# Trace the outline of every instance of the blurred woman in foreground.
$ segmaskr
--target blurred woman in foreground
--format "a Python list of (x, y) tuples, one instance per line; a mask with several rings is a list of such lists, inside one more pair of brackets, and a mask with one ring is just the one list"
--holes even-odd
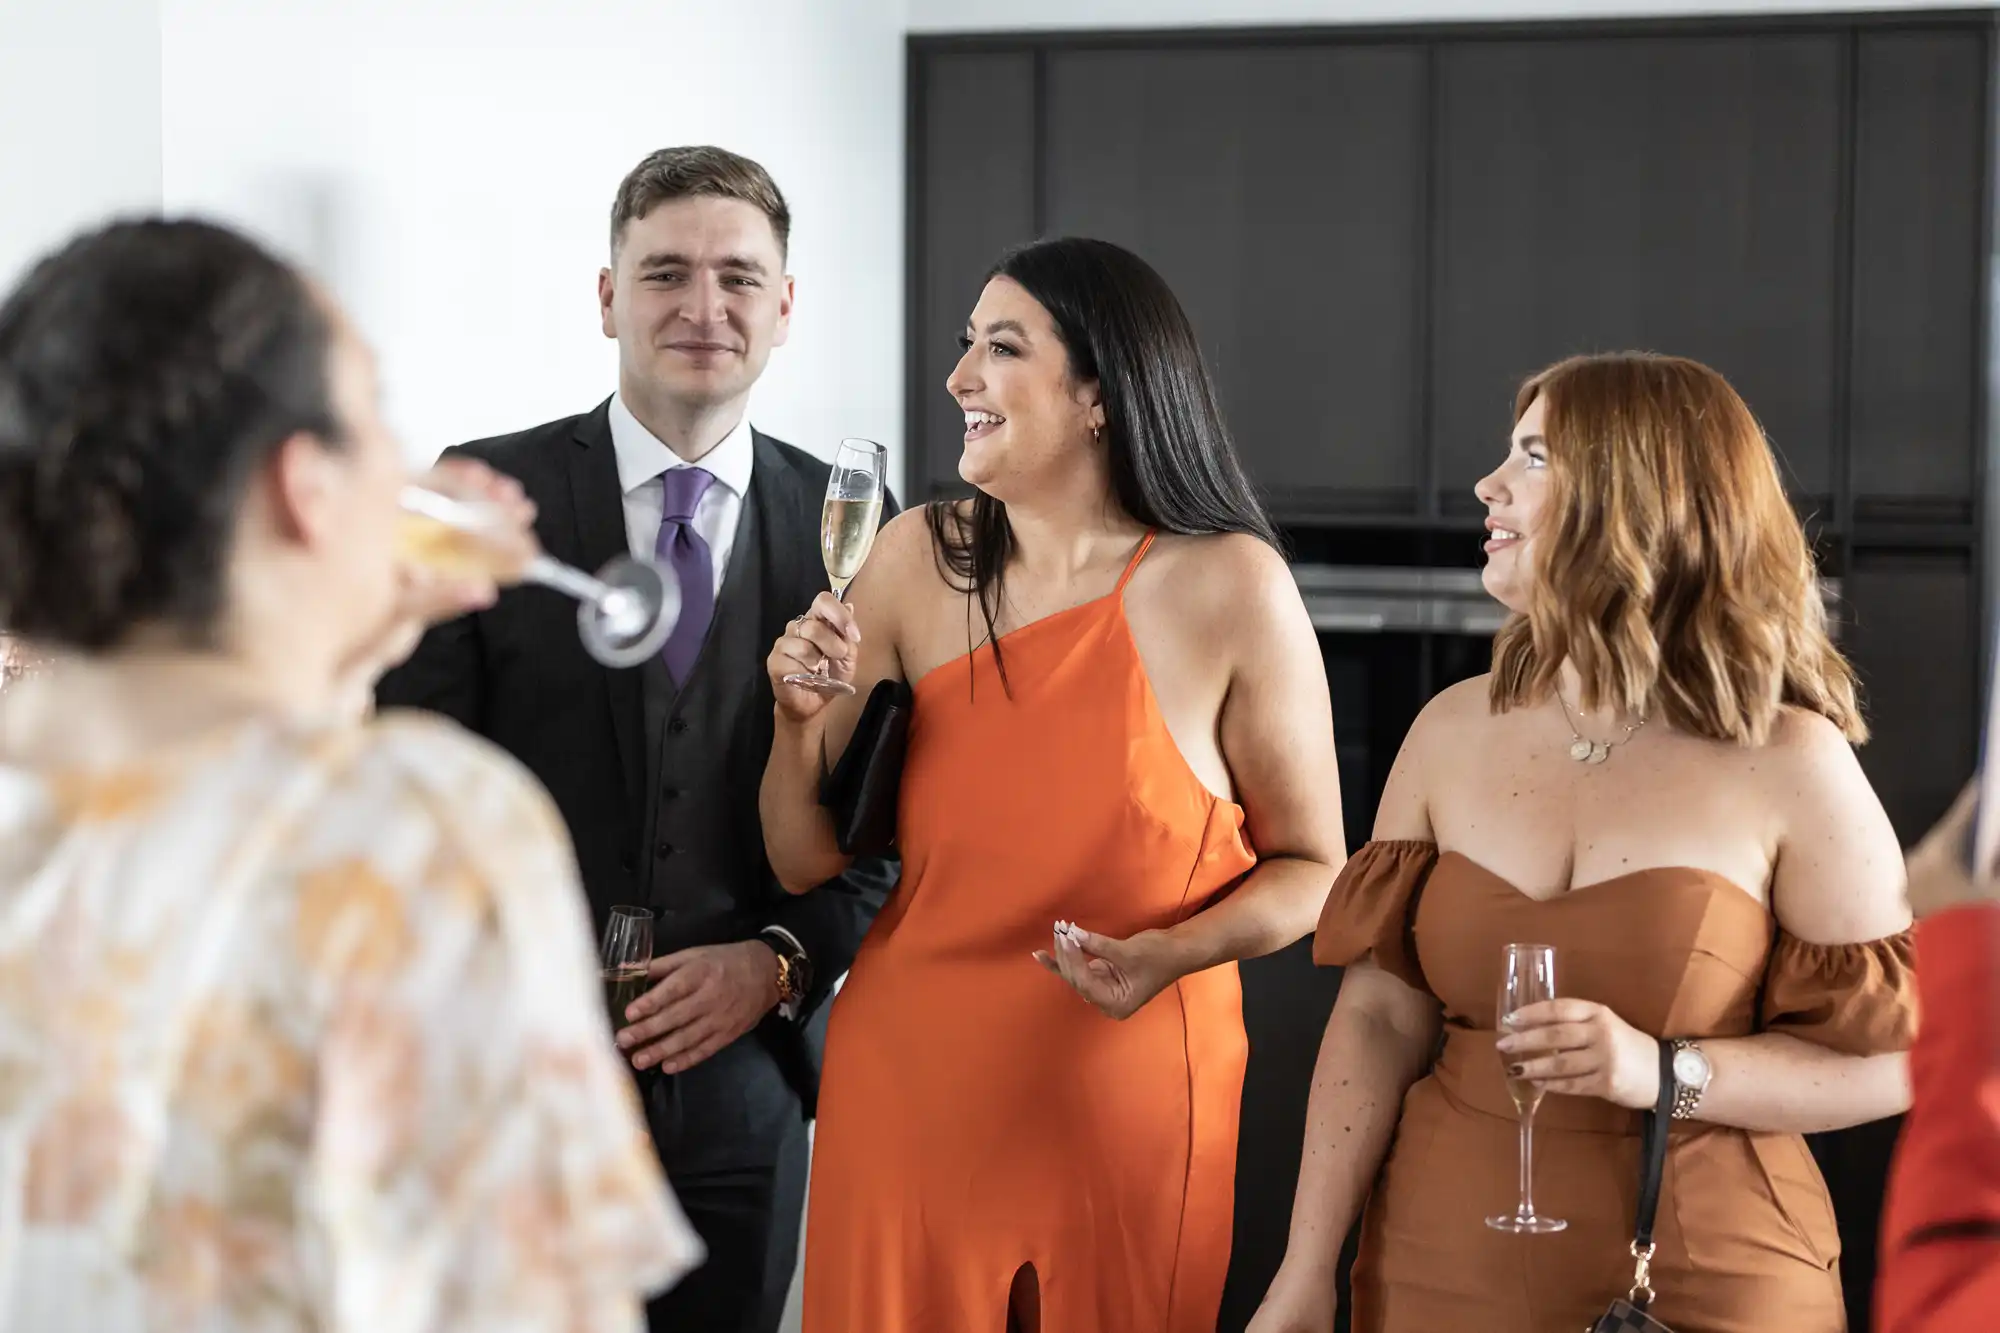
[[(0, 698), (0, 1327), (97, 1333), (636, 1329), (642, 1295), (683, 1273), (700, 1255), (660, 1177), (603, 1017), (574, 863), (548, 800), (512, 763), (444, 724), (410, 718), (355, 725), (375, 675), (412, 647), (426, 617), (456, 614), (493, 596), (490, 585), (415, 585), (395, 557), (401, 451), (378, 419), (371, 357), (330, 299), (246, 239), (207, 224), (143, 221), (88, 234), (40, 264), (0, 310), (0, 619), (44, 664)], [(432, 480), (528, 520), (516, 490), (474, 470)]]

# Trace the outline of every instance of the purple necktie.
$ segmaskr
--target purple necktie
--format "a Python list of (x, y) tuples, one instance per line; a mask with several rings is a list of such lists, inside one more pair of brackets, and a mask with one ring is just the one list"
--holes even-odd
[(663, 473), (664, 504), (655, 555), (675, 573), (681, 594), (680, 616), (663, 649), (663, 657), (677, 687), (684, 686), (698, 656), (714, 612), (714, 576), (711, 549), (692, 523), (698, 503), (715, 479), (709, 471), (694, 467), (678, 467)]

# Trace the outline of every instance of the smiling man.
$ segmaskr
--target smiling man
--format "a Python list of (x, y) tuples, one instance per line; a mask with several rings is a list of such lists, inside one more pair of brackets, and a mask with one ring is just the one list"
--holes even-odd
[(408, 664), (382, 681), (377, 702), (439, 710), (510, 750), (550, 789), (568, 824), (600, 931), (613, 905), (649, 906), (656, 916), (652, 989), (618, 1020), (662, 1161), (711, 1257), (649, 1311), (651, 1329), (768, 1333), (776, 1328), (794, 1266), (822, 1024), (813, 1021), (834, 979), (844, 972), (895, 874), (894, 865), (864, 861), (819, 891), (796, 898), (780, 889), (765, 857), (756, 798), (772, 735), (773, 698), (763, 666), (770, 645), (826, 585), (818, 545), (828, 464), (754, 430), (747, 415), (752, 388), (789, 330), (794, 284), (786, 269), (791, 214), (761, 165), (716, 147), (676, 147), (652, 153), (621, 184), (611, 211), (611, 263), (597, 276), (603, 333), (620, 344), (618, 392), (592, 411), (461, 449), (518, 479), (538, 508), (537, 533), (550, 554), (589, 570), (624, 552), (659, 557), (679, 579), (683, 611), (660, 656), (631, 671), (605, 670), (582, 651), (572, 602), (537, 588), (512, 589), (491, 609), (434, 629)]

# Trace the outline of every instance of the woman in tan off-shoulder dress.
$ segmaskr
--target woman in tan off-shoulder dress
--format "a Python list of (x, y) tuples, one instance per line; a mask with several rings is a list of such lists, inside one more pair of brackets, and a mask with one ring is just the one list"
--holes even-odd
[[(576, 866), (552, 802), (517, 765), (451, 726), (408, 717), (356, 724), (374, 676), (415, 641), (421, 619), (490, 600), (490, 582), (435, 584), (399, 576), (394, 540), (404, 462), (378, 416), (368, 353), (328, 298), (248, 240), (212, 225), (124, 222), (81, 238), (38, 267), (0, 309), (0, 623), (29, 639), (40, 668), (0, 696), (0, 1329), (30, 1333), (615, 1333), (642, 1328), (641, 1300), (699, 1263), (702, 1251), (663, 1180), (606, 1019)], [(430, 482), (495, 508), (497, 540), (524, 548), (528, 511), (516, 488), (468, 467)]]
[[(1661, 1039), (1675, 1043), (1678, 1100), (1657, 1223), (1653, 1315), (1678, 1333), (1832, 1333), (1845, 1327), (1834, 1216), (1802, 1133), (1852, 1125), (1903, 1110), (1914, 1004), (1897, 842), (1850, 749), (1863, 736), (1850, 669), (1827, 640), (1810, 556), (1767, 445), (1744, 404), (1715, 372), (1679, 359), (1624, 354), (1566, 361), (1525, 384), (1506, 461), (1477, 488), (1490, 514), (1486, 586), (1517, 615), (1496, 639), (1494, 674), (1441, 693), (1411, 730), (1383, 796), (1373, 841), (1350, 859), (1321, 916), (1315, 957), (1349, 968), (1320, 1056), (1288, 1252), (1251, 1333), (1325, 1333), (1333, 1312), (1335, 1262), (1350, 1226), (1361, 1224), (1351, 1312), (1356, 1333), (1582, 1333), (1630, 1284), (1641, 1121), (1659, 1093)], [(1518, 1121), (1504, 1081), (1508, 1065), (1547, 1092), (1535, 1121), (1536, 1209), (1569, 1224), (1558, 1234), (1505, 1234), (1484, 1224), (1517, 1200)], [(1553, 944), (1558, 998), (1497, 1031), (1503, 945)]]

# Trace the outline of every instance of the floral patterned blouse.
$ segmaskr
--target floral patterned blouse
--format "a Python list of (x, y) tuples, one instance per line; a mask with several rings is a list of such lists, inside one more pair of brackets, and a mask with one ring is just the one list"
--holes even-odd
[(569, 843), (550, 801), (512, 761), (438, 720), (394, 714), (368, 726), (316, 731), (253, 723), (116, 772), (31, 772), (0, 766), (0, 1329), (58, 1333), (446, 1333), (607, 1333), (641, 1327), (641, 1301), (700, 1262), (702, 1250), (664, 1181), (603, 1012), (592, 942)]

